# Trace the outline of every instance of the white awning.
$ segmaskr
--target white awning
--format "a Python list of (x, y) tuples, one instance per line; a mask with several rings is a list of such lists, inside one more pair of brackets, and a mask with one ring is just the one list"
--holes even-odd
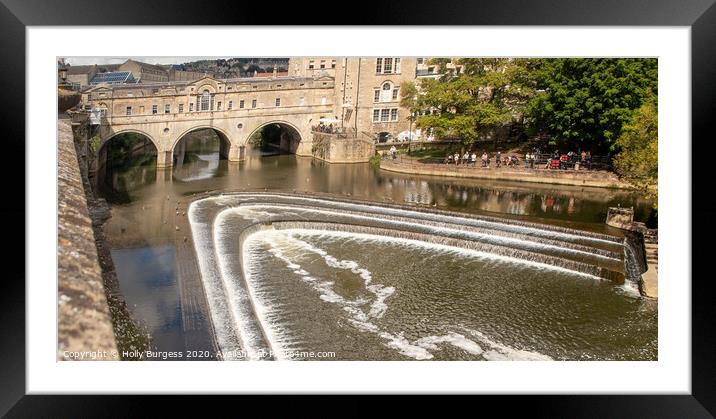
[(341, 121), (337, 119), (326, 118), (322, 118), (318, 120), (320, 121), (318, 122), (325, 123), (337, 123)]

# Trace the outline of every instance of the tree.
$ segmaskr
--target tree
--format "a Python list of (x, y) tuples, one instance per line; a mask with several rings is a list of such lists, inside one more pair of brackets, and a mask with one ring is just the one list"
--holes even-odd
[(656, 96), (651, 95), (633, 115), (629, 122), (622, 127), (620, 135), (614, 144), (621, 150), (614, 159), (614, 163), (617, 173), (643, 189), (656, 194), (658, 182), (658, 109)]
[[(444, 74), (439, 80), (423, 79), (418, 89), (412, 84), (401, 85), (401, 95), (406, 102), (400, 105), (421, 110), (425, 113), (417, 118), (417, 127), (434, 129), (434, 134), (440, 137), (458, 137), (466, 144), (471, 144), (484, 136), (512, 123), (515, 118), (520, 118), (535, 90), (535, 70), (541, 63), (540, 59), (464, 58), (451, 61), (447, 59), (436, 59), (431, 62), (440, 67)], [(418, 92), (417, 103), (413, 104), (409, 101), (414, 88)]]
[(545, 59), (537, 74), (538, 93), (530, 103), (528, 109), (529, 123), (535, 131), (552, 134), (553, 143), (573, 148), (586, 148), (595, 153), (604, 153), (615, 150), (615, 142), (620, 135), (623, 125), (629, 121), (634, 111), (640, 107), (649, 92), (657, 93), (657, 79), (658, 67), (656, 59), (612, 58), (597, 59), (590, 58)]

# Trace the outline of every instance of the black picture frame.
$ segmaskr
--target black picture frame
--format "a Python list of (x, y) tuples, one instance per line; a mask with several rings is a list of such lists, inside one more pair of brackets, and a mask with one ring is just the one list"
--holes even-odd
[[(307, 3), (282, 4), (278, 7), (267, 6), (264, 2), (210, 2), (125, 0), (111, 5), (97, 0), (0, 0), (0, 89), (7, 112), (0, 112), (6, 147), (18, 168), (10, 168), (14, 174), (3, 188), (8, 199), (3, 199), (1, 214), (11, 220), (25, 219), (25, 161), (32, 156), (25, 156), (25, 120), (17, 111), (25, 110), (26, 62), (26, 27), (49, 25), (200, 25), (310, 24), (517, 25), (691, 26), (692, 92), (692, 151), (706, 157), (694, 162), (691, 155), (661, 156), (676, 164), (690, 164), (692, 172), (692, 344), (691, 395), (650, 395), (508, 396), (481, 397), (480, 410), (492, 405), (509, 414), (521, 411), (540, 417), (713, 417), (716, 413), (716, 332), (711, 322), (715, 317), (709, 241), (715, 234), (716, 197), (708, 186), (712, 177), (709, 161), (715, 142), (707, 133), (716, 114), (716, 7), (713, 0), (650, 1), (630, 0), (507, 0), (465, 3), (395, 1), (362, 7), (332, 16), (329, 10), (318, 12)], [(25, 230), (18, 222), (5, 224), (6, 241), (14, 241), (0, 253), (6, 273), (0, 294), (0, 309), (3, 333), (0, 342), (0, 414), (12, 417), (38, 417), (133, 416), (144, 411), (145, 397), (73, 396), (25, 395), (25, 320), (25, 266), (18, 263), (25, 258)], [(157, 402), (180, 408), (184, 414), (203, 411), (202, 402), (162, 399)], [(306, 399), (277, 403), (269, 396), (259, 402), (294, 410), (315, 403)], [(372, 411), (370, 403), (348, 401), (343, 405), (355, 411)]]

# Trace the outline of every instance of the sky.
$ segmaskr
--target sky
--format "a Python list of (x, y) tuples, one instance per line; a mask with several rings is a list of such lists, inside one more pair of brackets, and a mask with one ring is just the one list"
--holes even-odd
[(106, 57), (66, 57), (66, 62), (72, 65), (105, 64), (119, 64), (123, 63), (130, 58), (134, 60), (141, 61), (150, 64), (179, 64), (199, 60), (208, 59), (233, 58), (231, 57), (197, 56), (172, 57), (156, 56), (115, 57)]

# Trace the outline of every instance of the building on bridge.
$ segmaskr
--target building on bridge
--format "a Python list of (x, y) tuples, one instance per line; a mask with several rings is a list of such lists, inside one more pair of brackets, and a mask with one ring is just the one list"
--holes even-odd
[[(280, 147), (286, 151), (305, 156), (315, 155), (313, 127), (324, 121), (355, 139), (354, 155), (371, 153), (362, 143), (387, 134), (395, 136), (411, 128), (409, 110), (400, 107), (400, 87), (403, 82), (417, 80), (417, 58), (391, 57), (360, 58), (356, 57), (302, 57), (290, 59), (288, 75), (219, 80), (208, 76), (195, 80), (149, 83), (146, 75), (139, 76), (142, 83), (131, 85), (113, 85), (103, 84), (91, 87), (83, 92), (83, 105), (99, 109), (104, 117), (100, 129), (100, 136), (105, 142), (121, 132), (136, 132), (147, 136), (157, 148), (157, 167), (172, 166), (174, 150), (186, 134), (198, 129), (211, 128), (220, 136), (222, 156), (234, 161), (241, 160), (250, 136), (269, 123), (282, 127)], [(366, 161), (369, 156), (336, 158), (332, 161)]]

